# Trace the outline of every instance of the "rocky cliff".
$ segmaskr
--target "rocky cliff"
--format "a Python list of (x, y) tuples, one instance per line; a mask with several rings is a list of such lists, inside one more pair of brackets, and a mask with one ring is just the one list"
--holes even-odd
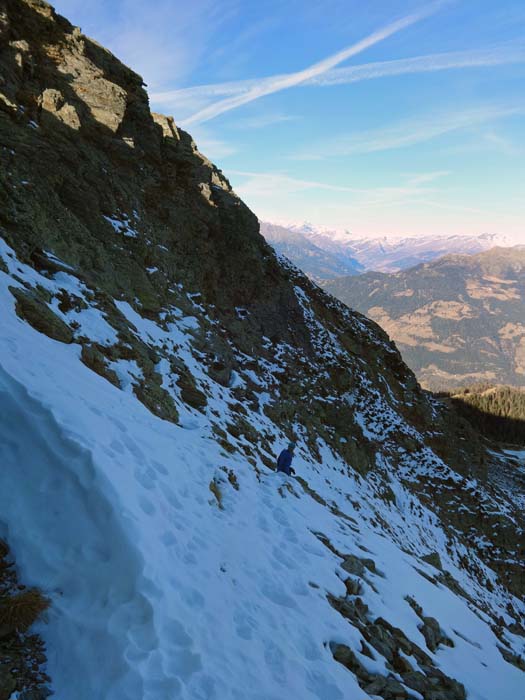
[[(39, 0), (8, 0), (0, 4), (0, 279), (1, 307), (0, 386), (5, 464), (0, 485), (0, 517), (25, 578), (52, 599), (49, 626), (42, 632), (48, 643), (49, 671), (59, 696), (84, 698), (259, 697), (343, 698), (341, 688), (357, 697), (462, 699), (474, 675), (461, 672), (461, 659), (479, 647), (484, 668), (512, 690), (522, 676), (519, 654), (524, 617), (523, 520), (513, 467), (478, 444), (470, 427), (424, 393), (381, 328), (323, 292), (270, 248), (259, 233), (257, 220), (232, 190), (225, 176), (210, 163), (171, 118), (151, 114), (141, 78)], [(277, 450), (292, 436), (298, 443), (297, 480), (268, 488)], [(454, 601), (481, 641), (436, 618), (436, 599)], [(298, 655), (294, 675), (280, 669), (281, 654)], [(190, 580), (222, 591), (219, 620), (213, 590), (204, 596)], [(279, 573), (282, 566), (294, 580), (289, 595)], [(249, 694), (254, 670), (263, 694)], [(246, 555), (261, 543), (257, 567)], [(392, 594), (392, 610), (380, 602)], [(399, 586), (395, 572), (411, 584)]]

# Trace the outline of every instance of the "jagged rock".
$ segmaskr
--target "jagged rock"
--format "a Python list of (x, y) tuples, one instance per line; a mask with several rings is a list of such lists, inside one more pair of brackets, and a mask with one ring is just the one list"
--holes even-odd
[(420, 625), (419, 628), (425, 638), (427, 646), (433, 653), (438, 647), (441, 644), (448, 646), (454, 646), (453, 642), (443, 633), (438, 622), (434, 617), (422, 616), (423, 625)]
[(429, 681), (427, 677), (422, 673), (418, 671), (413, 670), (413, 671), (402, 673), (403, 683), (410, 688), (422, 694), (425, 692), (429, 685)]
[(436, 551), (432, 553), (428, 554), (421, 557), (422, 561), (423, 561), (433, 566), (441, 571), (443, 571), (441, 560), (439, 555)]
[(336, 598), (332, 596), (328, 596), (328, 599), (331, 605), (347, 619), (355, 623), (368, 623), (367, 617), (368, 613), (368, 608), (359, 597), (350, 600), (345, 598)]
[(394, 658), (394, 653), (396, 650), (396, 642), (390, 632), (383, 627), (377, 624), (369, 624), (366, 629), (365, 635), (370, 644), (377, 650), (390, 662), (392, 662)]
[(88, 308), (88, 304), (84, 300), (77, 296), (69, 293), (63, 289), (56, 295), (59, 301), (58, 307), (61, 312), (65, 314), (72, 310), (79, 312), (83, 310)]
[(364, 687), (365, 692), (371, 693), (372, 695), (376, 694), (386, 700), (407, 700), (409, 694), (402, 684), (394, 678), (389, 676), (385, 678), (378, 676), (372, 684)]
[(347, 595), (360, 595), (362, 591), (362, 586), (360, 582), (356, 579), (350, 577), (345, 580), (345, 584)]
[(396, 649), (392, 663), (392, 666), (397, 673), (404, 674), (411, 673), (413, 670), (411, 663), (403, 656), (398, 653), (398, 649)]
[(498, 644), (498, 649), (505, 660), (516, 667), (525, 672), (525, 658), (513, 653), (502, 646)]
[(385, 700), (405, 700), (408, 698), (408, 694), (406, 690), (400, 682), (393, 678), (387, 678), (387, 682), (385, 687), (383, 691)]
[(11, 670), (8, 666), (4, 665), (0, 665), (0, 700), (10, 700), (12, 694), (16, 688), (16, 681), (11, 672)]
[(181, 397), (184, 402), (197, 409), (203, 409), (207, 404), (207, 399), (205, 394), (196, 387), (195, 382), (192, 376), (189, 372), (187, 372), (176, 381), (181, 391)]
[(406, 636), (402, 630), (392, 625), (382, 617), (379, 617), (374, 620), (374, 624), (386, 629), (392, 635), (395, 640), (397, 650), (401, 651), (410, 656), (414, 651), (415, 646)]
[(387, 685), (387, 679), (382, 676), (377, 675), (372, 677), (372, 681), (363, 687), (364, 692), (370, 695), (383, 695)]
[(177, 423), (179, 419), (179, 413), (170, 395), (161, 385), (162, 378), (158, 374), (156, 378), (148, 381), (141, 381), (138, 385), (134, 386), (133, 391), (139, 400), (155, 415), (170, 422)]
[(7, 37), (9, 30), (9, 19), (7, 13), (4, 8), (0, 7), (0, 39), (4, 39)]
[(217, 360), (212, 363), (208, 368), (208, 372), (211, 378), (220, 384), (225, 387), (229, 386), (231, 379), (232, 372), (232, 368), (222, 362)]
[(436, 688), (434, 689), (427, 689), (424, 695), (425, 700), (451, 700), (453, 696), (447, 691), (443, 689)]
[(40, 107), (42, 111), (40, 119), (43, 126), (52, 126), (53, 119), (57, 118), (68, 127), (77, 130), (80, 128), (81, 124), (77, 111), (73, 105), (67, 104), (62, 93), (58, 90), (49, 88), (44, 90), (39, 101)]
[(9, 287), (10, 291), (16, 299), (16, 311), (19, 317), (28, 322), (33, 328), (55, 340), (68, 344), (73, 342), (73, 332), (46, 304), (41, 301), (33, 294), (15, 287)]
[(158, 113), (152, 113), (152, 116), (156, 124), (157, 124), (161, 127), (163, 136), (166, 138), (173, 139), (176, 141), (180, 141), (180, 135), (176, 125), (174, 121), (173, 117), (166, 116)]
[(343, 665), (362, 680), (367, 681), (371, 677), (369, 673), (357, 658), (353, 651), (347, 646), (343, 644), (333, 644), (331, 648), (334, 659)]
[[(328, 596), (330, 604), (359, 629), (370, 645), (385, 658), (391, 669), (401, 674), (404, 684), (423, 695), (425, 699), (430, 691), (445, 693), (446, 700), (465, 700), (465, 691), (463, 686), (455, 680), (447, 676), (433, 665), (431, 657), (409, 640), (403, 632), (381, 617), (376, 618), (373, 624), (368, 618), (368, 608), (362, 604), (360, 598), (353, 600)], [(387, 700), (408, 697), (406, 689), (395, 679), (378, 675), (365, 677), (357, 664), (359, 663), (352, 651), (344, 645), (333, 646), (332, 651), (340, 646), (336, 659), (345, 665), (357, 675), (361, 686), (367, 693), (379, 695)], [(407, 658), (401, 654), (409, 656), (413, 655), (421, 670), (415, 671)], [(412, 607), (422, 614), (422, 610), (413, 599), (410, 599)], [(428, 626), (435, 631), (434, 622)]]
[(120, 388), (120, 382), (116, 373), (108, 367), (106, 359), (102, 353), (95, 345), (86, 344), (82, 346), (81, 356), (81, 360), (84, 364), (95, 372), (109, 381), (116, 387)]
[(45, 700), (52, 695), (52, 691), (46, 687), (41, 688), (37, 688), (23, 691), (19, 696), (19, 700)]
[(363, 577), (365, 569), (363, 562), (357, 557), (353, 555), (347, 555), (341, 566), (347, 572), (360, 577)]

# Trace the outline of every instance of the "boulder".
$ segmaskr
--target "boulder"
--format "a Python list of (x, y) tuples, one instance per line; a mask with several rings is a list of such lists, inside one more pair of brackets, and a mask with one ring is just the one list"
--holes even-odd
[(363, 577), (365, 568), (364, 565), (360, 559), (354, 555), (347, 555), (344, 560), (341, 566), (345, 571), (356, 576)]
[(0, 700), (9, 700), (12, 694), (16, 688), (16, 681), (11, 672), (10, 666), (5, 665), (0, 665)]
[(73, 332), (69, 326), (63, 321), (43, 302), (33, 294), (16, 287), (9, 287), (10, 291), (16, 299), (16, 311), (18, 316), (29, 323), (34, 329), (42, 333), (55, 340), (68, 344), (73, 342)]
[(437, 552), (433, 552), (428, 554), (421, 557), (422, 561), (423, 561), (431, 565), (441, 571), (443, 571), (442, 563), (441, 562), (440, 556)]

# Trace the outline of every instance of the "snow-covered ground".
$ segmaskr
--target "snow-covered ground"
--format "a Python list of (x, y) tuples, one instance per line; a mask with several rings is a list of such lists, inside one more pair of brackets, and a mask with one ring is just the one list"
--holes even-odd
[[(260, 476), (239, 451), (228, 456), (214, 439), (204, 415), (183, 406), (176, 391), (182, 417), (178, 426), (153, 416), (130, 391), (120, 390), (79, 362), (80, 345), (59, 343), (37, 332), (16, 316), (10, 286), (20, 284), (0, 271), (0, 535), (9, 539), (25, 582), (40, 587), (53, 599), (47, 622), (39, 625), (48, 647), (49, 667), (57, 700), (230, 700), (335, 700), (368, 698), (351, 673), (333, 659), (330, 643), (348, 644), (365, 667), (388, 676), (384, 658), (378, 652), (373, 659), (359, 652), (363, 635), (328, 604), (326, 595), (344, 596), (346, 574), (338, 556), (321, 541), (325, 538), (336, 551), (374, 559), (377, 572), (367, 572), (361, 595), (373, 618), (383, 617), (426, 651), (419, 618), (405, 598), (414, 597), (426, 615), (436, 617), (454, 646), (427, 652), (443, 672), (465, 684), (469, 700), (525, 699), (525, 674), (503, 660), (489, 619), (476, 604), (484, 594), (448, 554), (446, 537), (435, 515), (420, 505), (392, 473), (390, 484), (396, 500), (388, 504), (378, 498), (372, 482), (348, 474), (327, 447), (320, 443), (321, 462), (314, 460), (301, 443), (293, 466), (310, 488), (257, 465)], [(171, 342), (199, 372), (189, 348), (189, 332), (197, 321), (187, 316), (162, 329), (122, 302), (120, 308), (146, 342)], [(50, 280), (19, 264), (4, 246), (0, 251), (13, 272), (48, 289), (72, 288), (83, 295), (77, 278), (62, 271)], [(72, 313), (84, 332), (102, 343), (111, 343), (113, 330), (98, 308)], [(473, 599), (469, 601), (431, 580), (437, 571), (416, 556), (438, 551), (445, 566)], [(210, 406), (225, 424), (230, 414), (229, 389), (217, 386)], [(249, 414), (249, 420), (267, 430), (276, 451), (286, 439), (262, 412)], [(505, 602), (496, 589), (490, 600), (493, 611), (506, 617)], [(138, 369), (121, 363), (117, 373), (133, 385)], [(170, 368), (161, 362), (158, 368), (168, 388)], [(523, 637), (510, 638), (517, 654), (522, 651)]]

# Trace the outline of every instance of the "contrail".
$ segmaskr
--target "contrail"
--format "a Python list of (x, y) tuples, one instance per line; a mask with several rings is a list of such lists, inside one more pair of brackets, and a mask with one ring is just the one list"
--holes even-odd
[(434, 13), (445, 3), (441, 0), (429, 5), (417, 12), (395, 21), (358, 42), (301, 71), (264, 80), (250, 88), (246, 93), (218, 101), (199, 111), (182, 122), (184, 126), (206, 122), (221, 114), (262, 97), (297, 85), (320, 76), (349, 58), (359, 53), (411, 25)]
[[(525, 62), (525, 43), (515, 43), (489, 47), (484, 49), (439, 53), (356, 65), (332, 69), (321, 75), (304, 81), (301, 85), (306, 85), (320, 87), (349, 84), (354, 82), (398, 75), (431, 72), (462, 68), (488, 67)], [(250, 79), (197, 86), (168, 91), (154, 93), (150, 95), (152, 101), (158, 104), (176, 105), (191, 99), (201, 100), (216, 97), (230, 97), (247, 93), (251, 88), (267, 81), (272, 82), (283, 75), (260, 79)]]
[(497, 66), (512, 63), (520, 63), (525, 61), (525, 44), (518, 46), (501, 46), (484, 49), (433, 54), (408, 58), (345, 67), (332, 70), (321, 76), (309, 80), (307, 84), (315, 86), (326, 86), (346, 84), (363, 80), (406, 74), (438, 71), (457, 68), (468, 68)]

